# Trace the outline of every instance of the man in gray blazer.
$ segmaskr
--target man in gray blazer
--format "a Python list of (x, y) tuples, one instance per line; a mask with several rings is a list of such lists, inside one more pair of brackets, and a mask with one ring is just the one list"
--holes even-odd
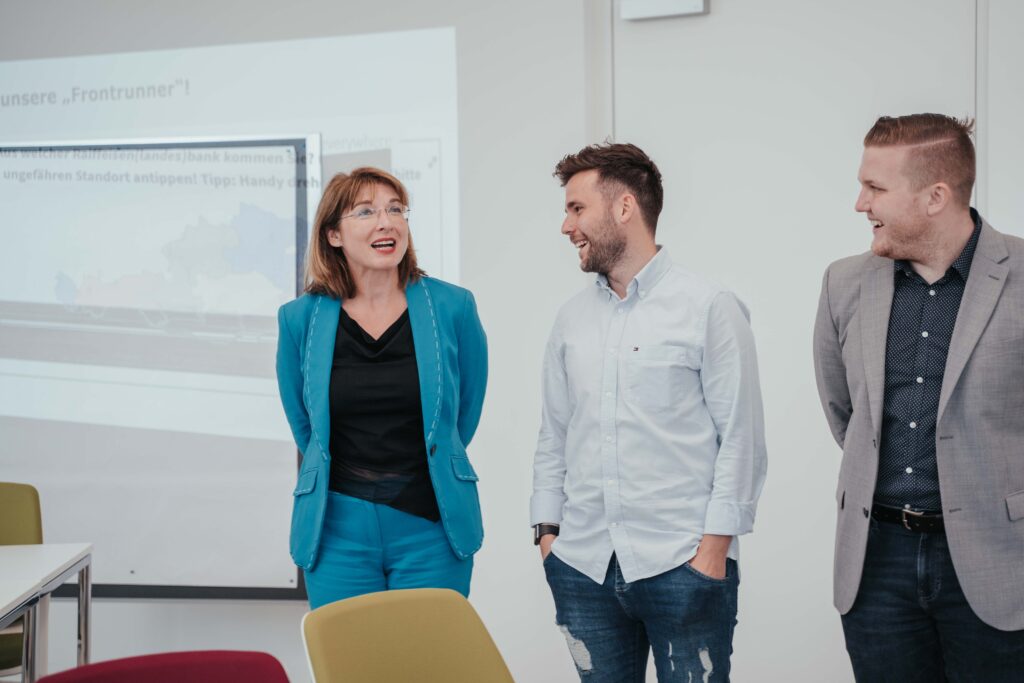
[(870, 252), (833, 262), (825, 272), (814, 334), (814, 360), (819, 393), (830, 428), (843, 453), (836, 498), (838, 510), (833, 599), (842, 616), (846, 644), (857, 681), (952, 681), (1019, 682), (1024, 678), (1024, 240), (997, 232), (969, 205), (976, 170), (970, 123), (931, 113), (879, 119), (865, 137), (856, 210), (866, 214), (874, 230)]

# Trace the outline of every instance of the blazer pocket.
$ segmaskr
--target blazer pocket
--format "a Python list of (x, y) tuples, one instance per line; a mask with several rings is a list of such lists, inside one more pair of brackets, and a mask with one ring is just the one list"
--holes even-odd
[(1024, 518), (1024, 490), (1011, 494), (1006, 499), (1006, 503), (1009, 519), (1013, 522)]
[(318, 471), (317, 469), (311, 469), (300, 473), (295, 489), (292, 496), (299, 496), (310, 493), (314, 490)]
[(474, 482), (479, 481), (479, 477), (475, 472), (468, 458), (461, 456), (453, 456), (451, 459), (454, 476), (458, 479), (464, 481), (470, 481)]

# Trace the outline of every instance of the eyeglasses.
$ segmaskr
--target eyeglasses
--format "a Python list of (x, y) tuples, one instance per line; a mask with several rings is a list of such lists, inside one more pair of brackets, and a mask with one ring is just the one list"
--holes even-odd
[(375, 219), (383, 210), (389, 218), (408, 220), (410, 209), (402, 205), (390, 205), (390, 206), (376, 209), (369, 207), (363, 207), (349, 214), (339, 217), (342, 219), (349, 218), (353, 218), (359, 221), (369, 221)]

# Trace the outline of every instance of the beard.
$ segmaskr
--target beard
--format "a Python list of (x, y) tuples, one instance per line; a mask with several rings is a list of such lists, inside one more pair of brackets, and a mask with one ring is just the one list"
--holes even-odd
[(916, 260), (927, 251), (930, 240), (928, 226), (922, 223), (906, 222), (902, 221), (899, 227), (886, 223), (881, 235), (876, 236), (871, 245), (871, 250), (875, 255), (895, 260)]
[(593, 235), (588, 237), (588, 253), (585, 259), (581, 261), (580, 265), (582, 272), (608, 274), (621, 259), (626, 249), (626, 238), (616, 228), (613, 221), (609, 218), (602, 223), (599, 230)]

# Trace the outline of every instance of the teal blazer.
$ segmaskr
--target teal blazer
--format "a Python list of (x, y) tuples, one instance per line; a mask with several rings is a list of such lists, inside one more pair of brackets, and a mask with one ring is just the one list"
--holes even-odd
[[(474, 299), (469, 291), (433, 278), (422, 278), (405, 288), (417, 363), (428, 466), (442, 522), (453, 552), (462, 560), (473, 555), (482, 545), (483, 532), (477, 487), (478, 478), (465, 451), (474, 434), (480, 418), (487, 377), (487, 346)], [(284, 410), (302, 458), (294, 494), (290, 539), (290, 554), (297, 565), (311, 571), (316, 564), (327, 501), (330, 466), (330, 420), (329, 389), (341, 300), (327, 296), (306, 294), (280, 307), (277, 361), (277, 377)]]

